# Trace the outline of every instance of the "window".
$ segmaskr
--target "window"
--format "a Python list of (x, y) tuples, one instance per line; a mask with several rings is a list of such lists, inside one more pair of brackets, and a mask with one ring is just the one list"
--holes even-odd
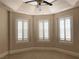
[(71, 29), (72, 31), (71, 24), (72, 26), (71, 21), (71, 17), (63, 17), (59, 19), (59, 33), (60, 41), (69, 42), (73, 41), (71, 39), (71, 31), (72, 33)]
[(26, 20), (18, 20), (17, 23), (17, 35), (18, 41), (27, 41), (28, 39), (28, 21)]
[(49, 25), (47, 20), (40, 20), (39, 23), (39, 40), (48, 40), (49, 38)]

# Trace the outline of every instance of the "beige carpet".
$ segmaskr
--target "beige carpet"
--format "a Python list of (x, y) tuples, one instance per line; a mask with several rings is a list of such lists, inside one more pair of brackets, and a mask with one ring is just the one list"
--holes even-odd
[(9, 55), (2, 59), (79, 59), (79, 58), (72, 56), (71, 56), (61, 53), (53, 51), (27, 51), (29, 52), (24, 52), (16, 54), (10, 55)]

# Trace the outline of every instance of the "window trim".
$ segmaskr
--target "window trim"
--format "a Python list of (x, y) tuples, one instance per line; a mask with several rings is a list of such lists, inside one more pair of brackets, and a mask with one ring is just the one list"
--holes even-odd
[[(50, 40), (50, 30), (49, 32), (50, 28), (50, 24), (49, 23), (50, 21), (46, 19), (47, 20), (44, 19), (42, 20), (38, 20), (38, 41), (43, 42), (49, 42)], [(48, 39), (44, 39), (44, 21), (48, 21)], [(43, 39), (40, 39), (39, 34), (39, 22), (42, 21), (43, 21)]]
[[(15, 35), (16, 43), (29, 42), (29, 21), (25, 19), (23, 19), (19, 18), (21, 19), (16, 19), (15, 22)], [(24, 37), (24, 33), (23, 29), (24, 25), (23, 27), (24, 23), (23, 22), (26, 21), (28, 21), (28, 38), (26, 38), (28, 40), (24, 40), (25, 38), (22, 38), (22, 40), (18, 40), (18, 21), (21, 20), (22, 22), (22, 33), (22, 37)]]
[[(65, 16), (63, 16), (59, 17), (57, 22), (58, 26), (57, 25), (58, 30), (57, 28), (58, 32), (58, 38), (60, 43), (73, 43), (73, 17), (69, 15)], [(70, 18), (70, 22), (71, 26), (70, 24), (71, 36), (71, 41), (67, 41), (65, 37), (65, 40), (60, 40), (60, 25), (59, 27), (60, 22), (59, 22), (61, 18), (64, 18), (65, 21), (65, 17), (66, 18), (69, 17)], [(65, 26), (65, 25), (64, 24), (64, 26)], [(66, 33), (66, 32), (65, 31), (65, 33)], [(65, 36), (66, 38), (66, 35)]]

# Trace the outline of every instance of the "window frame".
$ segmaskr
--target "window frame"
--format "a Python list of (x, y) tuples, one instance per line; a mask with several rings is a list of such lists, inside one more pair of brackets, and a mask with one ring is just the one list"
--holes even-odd
[[(69, 15), (68, 16), (62, 16), (58, 18), (58, 38), (59, 38), (59, 42), (62, 42), (62, 43), (72, 43), (73, 42), (73, 17)], [(61, 18), (64, 18), (64, 22), (65, 22), (65, 19), (69, 17), (70, 18), (70, 35), (71, 35), (71, 38), (70, 41), (66, 40), (66, 34), (65, 34), (65, 39), (64, 40), (61, 40), (61, 38), (60, 38), (60, 20)], [(65, 31), (65, 33), (67, 32)], [(64, 24), (66, 24), (64, 23)], [(65, 26), (65, 25), (64, 25)], [(65, 28), (65, 27), (64, 28)]]
[[(44, 20), (40, 19), (42, 20), (38, 20), (38, 41), (45, 42), (51, 41), (50, 40), (50, 23), (49, 25), (50, 20), (46, 19), (47, 20), (43, 19)], [(46, 20), (48, 23), (48, 39), (44, 39), (44, 24)], [(42, 21), (43, 25), (43, 39), (40, 39), (39, 34), (39, 22)]]
[[(25, 42), (29, 42), (29, 22), (30, 24), (29, 20), (25, 19), (16, 19), (15, 24), (15, 32), (16, 42), (19, 43)], [(18, 21), (21, 20), (22, 21), (22, 40), (18, 40)], [(24, 21), (27, 21), (28, 23), (28, 38), (26, 38), (26, 39), (25, 41), (24, 34), (24, 29), (23, 28), (24, 28), (23, 24), (24, 26)]]

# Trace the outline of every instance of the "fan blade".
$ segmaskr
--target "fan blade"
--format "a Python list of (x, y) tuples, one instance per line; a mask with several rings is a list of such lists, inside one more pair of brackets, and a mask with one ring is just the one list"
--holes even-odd
[(53, 3), (57, 1), (58, 0), (55, 0), (50, 3)]
[(53, 5), (53, 4), (46, 1), (43, 1), (43, 3), (45, 3), (51, 6)]
[(28, 1), (24, 3), (27, 3), (34, 2), (36, 0), (32, 1)]

